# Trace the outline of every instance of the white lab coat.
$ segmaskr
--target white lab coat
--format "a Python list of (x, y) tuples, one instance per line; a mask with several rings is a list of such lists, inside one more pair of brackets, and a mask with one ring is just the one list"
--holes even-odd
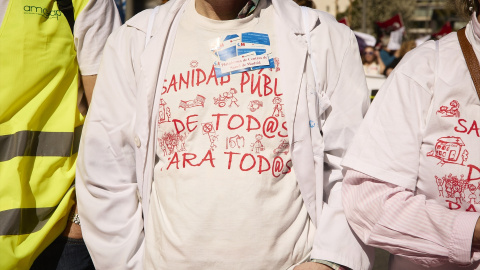
[[(156, 16), (150, 41), (145, 47), (145, 39), (151, 10), (144, 11), (129, 21), (111, 36), (105, 48), (101, 69), (96, 85), (92, 102), (83, 132), (77, 166), (77, 194), (84, 238), (97, 269), (143, 269), (144, 222), (148, 213), (149, 199), (152, 185), (156, 151), (156, 128), (161, 92), (179, 21), (188, 0), (175, 0), (163, 5)], [(285, 95), (285, 110), (292, 161), (301, 194), (309, 214), (317, 228), (311, 257), (330, 261), (355, 269), (369, 269), (374, 255), (355, 237), (344, 216), (341, 200), (341, 183), (344, 172), (340, 164), (343, 154), (360, 124), (369, 104), (368, 94), (356, 39), (352, 31), (335, 21), (333, 17), (322, 12), (310, 10), (304, 26), (301, 8), (292, 1), (272, 0), (276, 13), (275, 24), (279, 55), (282, 65), (278, 78)], [(304, 28), (310, 30), (312, 55), (318, 79), (316, 87), (306, 40)]]

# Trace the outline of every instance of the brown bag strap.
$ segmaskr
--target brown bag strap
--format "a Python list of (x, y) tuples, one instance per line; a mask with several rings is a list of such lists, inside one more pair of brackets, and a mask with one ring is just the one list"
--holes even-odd
[(465, 34), (466, 30), (465, 28), (461, 28), (457, 33), (460, 45), (470, 74), (476, 89), (477, 94), (480, 99), (480, 67), (479, 62), (476, 56), (472, 46), (469, 42)]

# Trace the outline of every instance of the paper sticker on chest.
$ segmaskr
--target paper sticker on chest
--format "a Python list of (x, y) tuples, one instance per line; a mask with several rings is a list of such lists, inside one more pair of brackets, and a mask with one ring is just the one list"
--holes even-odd
[(246, 32), (239, 36), (235, 34), (228, 35), (224, 38), (217, 38), (211, 49), (216, 58), (214, 65), (216, 76), (218, 78), (229, 75), (249, 71), (267, 68), (275, 68), (275, 62), (272, 53), (270, 39), (268, 34), (252, 32)]

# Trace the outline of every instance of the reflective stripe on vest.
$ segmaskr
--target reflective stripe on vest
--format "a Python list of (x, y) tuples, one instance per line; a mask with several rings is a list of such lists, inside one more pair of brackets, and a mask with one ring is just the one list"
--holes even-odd
[(16, 235), (27, 234), (35, 232), (41, 229), (49, 219), (57, 207), (48, 207), (46, 208), (36, 208), (14, 209), (7, 210), (0, 212), (0, 235)]
[[(20, 131), (14, 134), (8, 135), (0, 136), (0, 162), (9, 160), (18, 156), (48, 156), (69, 157), (73, 154), (77, 154), (79, 145), (81, 133), (83, 126), (75, 127), (75, 132), (51, 132), (29, 131)], [(0, 224), (0, 231), (2, 229)]]
[[(29, 269), (34, 260), (64, 229), (70, 210), (74, 203), (74, 192), (73, 186), (79, 135), (84, 120), (77, 108), (78, 77), (78, 67), (72, 34), (67, 20), (59, 10), (55, 0), (11, 0), (9, 4), (0, 28), (0, 252), (0, 269)], [(89, 0), (73, 0), (75, 17), (83, 10)]]
[[(57, 208), (57, 206), (53, 207), (35, 208), (21, 208), (6, 210), (0, 212), (0, 236), (17, 235), (21, 235), (30, 234), (38, 231), (43, 228), (43, 227), (54, 213)], [(73, 185), (72, 187), (69, 189), (73, 189)]]

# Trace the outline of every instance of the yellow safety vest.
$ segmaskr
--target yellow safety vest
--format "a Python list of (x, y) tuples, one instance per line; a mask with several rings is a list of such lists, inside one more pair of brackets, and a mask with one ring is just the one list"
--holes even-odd
[[(10, 0), (0, 30), (0, 269), (28, 269), (36, 258), (65, 228), (69, 213), (74, 202), (74, 177), (79, 138), (84, 118), (77, 109), (78, 73), (78, 66), (72, 33), (66, 18), (58, 9), (56, 0)], [(75, 19), (89, 0), (74, 0)]]

